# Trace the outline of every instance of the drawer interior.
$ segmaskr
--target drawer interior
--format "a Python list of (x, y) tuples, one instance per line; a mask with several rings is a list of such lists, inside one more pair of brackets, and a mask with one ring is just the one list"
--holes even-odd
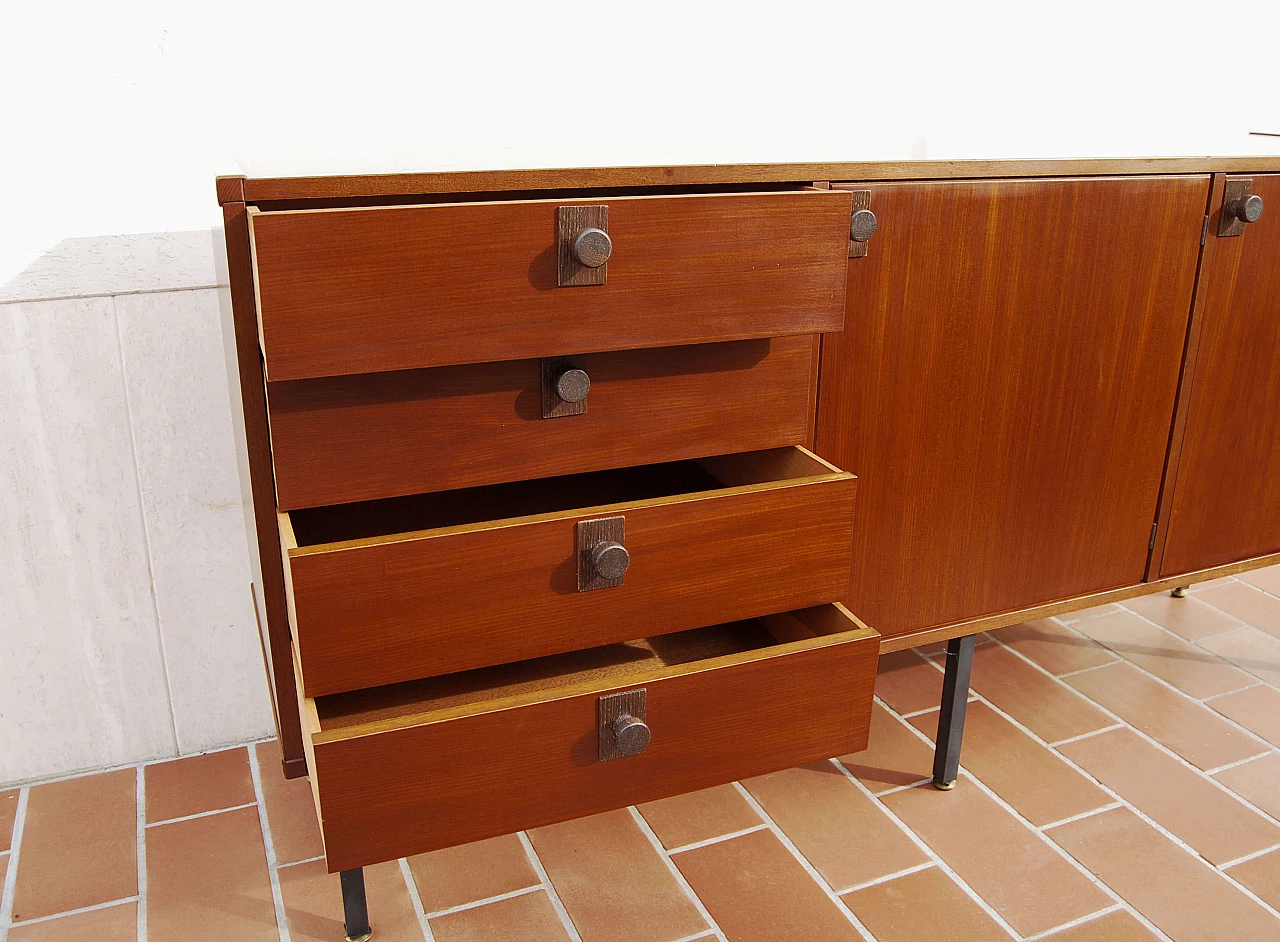
[(667, 498), (756, 485), (770, 485), (840, 474), (839, 470), (800, 447), (786, 447), (717, 457), (592, 472), (409, 496), (291, 511), (288, 516), (298, 548), (484, 523), (492, 521)]
[(838, 605), (825, 605), (799, 611), (695, 629), (447, 675), (319, 697), (314, 700), (318, 740), (330, 734), (336, 738), (413, 725), (542, 700), (554, 699), (607, 688), (643, 683), (688, 672), (726, 666), (876, 634)]

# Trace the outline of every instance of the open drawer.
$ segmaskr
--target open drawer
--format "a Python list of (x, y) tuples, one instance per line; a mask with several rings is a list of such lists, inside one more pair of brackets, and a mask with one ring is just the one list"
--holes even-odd
[(304, 738), (329, 871), (344, 870), (657, 799), (860, 750), (866, 746), (880, 637), (837, 603), (799, 611), (414, 682), (302, 701)]
[(844, 598), (848, 585), (856, 479), (798, 446), (738, 454), (298, 511), (279, 515), (292, 629), (309, 697), (446, 674), (816, 605)]

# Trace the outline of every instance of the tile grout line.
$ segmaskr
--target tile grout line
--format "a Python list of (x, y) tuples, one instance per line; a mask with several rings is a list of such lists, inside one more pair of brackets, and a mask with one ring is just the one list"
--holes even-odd
[(324, 854), (309, 858), (293, 861), (284, 864), (280, 864), (276, 867), (277, 871), (308, 863), (313, 863), (317, 861), (321, 861), (325, 859)]
[[(1280, 919), (1280, 912), (1233, 878), (1221, 871), (1187, 843), (1150, 817), (1068, 757), (1054, 750), (1041, 738), (1013, 717), (984, 698), (984, 702), (992, 709), (1043, 746), (1050, 749), (1057, 756), (1115, 800), (1120, 802), (1125, 808), (1188, 853), (1195, 860), (1227, 879), (1230, 883), (1273, 915)], [(1135, 734), (1147, 741), (1158, 749), (1165, 752), (1190, 769), (1213, 783), (1241, 803), (1257, 811), (1255, 807), (1192, 765), (1134, 727), (1124, 724)], [(1051, 846), (1061, 851), (1063, 855), (1111, 895), (1119, 897), (1113, 890), (1084, 868), (1068, 854), (1046, 837)], [(1052, 677), (1052, 675), (1017, 651), (1012, 651), (1016, 656), (1030, 664), (1036, 669)], [(984, 784), (974, 777), (969, 777), (1004, 805), (1010, 807)], [(1150, 928), (1155, 928), (1136, 910), (1132, 910), (1132, 914), (1138, 917)], [(1100, 705), (1095, 705), (1103, 712), (1116, 718), (1110, 711)], [(1262, 815), (1269, 820), (1274, 820), (1268, 815)], [(1094, 701), (1085, 698), (1090, 704)]]
[(1056, 741), (1048, 744), (1050, 748), (1055, 749), (1060, 746), (1072, 744), (1092, 738), (1106, 733), (1125, 728), (1126, 724), (1120, 723), (1116, 723), (1111, 725), (1091, 731), (1086, 733)]
[[(1104, 663), (1053, 675), (1059, 679), (1063, 679), (1067, 677), (1071, 677), (1108, 667), (1118, 662), (1122, 659), (1118, 656), (1109, 661)], [(1115, 654), (1109, 649), (1105, 649), (1108, 654)]]
[(856, 915), (845, 901), (840, 897), (806, 857), (799, 850), (751, 793), (738, 781), (733, 782), (735, 788), (768, 826), (770, 830), (808, 874), (824, 894), (834, 903), (838, 910), (868, 942), (876, 942), (875, 937)]
[[(1265, 687), (1270, 686), (1261, 680), (1244, 687), (1203, 698), (1199, 702), (1208, 704), (1215, 700), (1237, 693), (1253, 689), (1260, 686)], [(1248, 628), (1253, 626), (1244, 626)]]
[[(1276, 749), (1277, 745), (1271, 743), (1226, 715), (1219, 712), (1208, 705), (1207, 700), (1213, 698), (1198, 699), (1185, 692), (1125, 657), (1121, 656), (1113, 664), (1122, 663), (1131, 667), (1149, 679), (1157, 683), (1181, 697), (1203, 708), (1212, 716), (1222, 720), (1230, 726), (1247, 737), (1256, 741), (1269, 749)], [(1063, 685), (1085, 699), (1088, 702), (1109, 715), (1117, 718), (1124, 725), (1143, 735), (1139, 729), (1128, 723), (1106, 708), (1070, 685), (1064, 683)], [(1057, 677), (1033, 660), (1005, 644), (1005, 646), (1021, 659), (1046, 675), (1061, 682), (1062, 678)], [(1213, 696), (1222, 696), (1259, 686), (1272, 686), (1260, 680), (1248, 687)], [(1099, 642), (1094, 641), (1086, 635), (1080, 634), (1081, 638), (1101, 647)], [(1237, 665), (1227, 664), (1233, 668)], [(1179, 757), (1180, 761), (1187, 761)]]
[(20, 789), (11, 836), (7, 870), (0, 898), (0, 942), (6, 942), (12, 918), (17, 874), (20, 856), (30, 789), (24, 786)]
[[(1250, 671), (1228, 660), (1209, 649), (1201, 647), (1199, 640), (1208, 640), (1209, 637), (1220, 637), (1224, 635), (1238, 631), (1246, 627), (1252, 627), (1256, 630), (1262, 630), (1240, 619), (1235, 619), (1242, 622), (1240, 627), (1227, 632), (1223, 632), (1215, 635), (1193, 641), (1182, 636), (1140, 612), (1134, 611), (1126, 608), (1124, 611), (1144, 621), (1173, 638), (1194, 648), (1198, 651), (1209, 656), (1215, 661), (1223, 666), (1239, 671), (1247, 675), (1255, 682), (1233, 689), (1209, 696), (1223, 696), (1241, 691), (1265, 682)], [(1188, 696), (1200, 702), (1208, 698), (1203, 698), (1195, 697), (1186, 691), (1182, 691), (1181, 688), (1174, 688), (1179, 690)], [(1123, 658), (1125, 656), (1104, 645), (1109, 650)], [(1124, 658), (1127, 662), (1129, 658)]]
[(573, 942), (583, 942), (579, 933), (551, 881), (526, 832), (522, 830), (517, 833), (529, 861), (533, 867), (547, 893), (549, 898), (563, 925)]
[(434, 938), (415, 878), (406, 858), (398, 858), (398, 865), (414, 910), (424, 942), (434, 942)]
[(1218, 774), (1272, 755), (1277, 754), (1275, 749), (1242, 759), (1234, 761), (1212, 769), (1204, 770), (1204, 774), (1211, 776), (1215, 776)]
[(674, 942), (696, 942), (696, 940), (711, 938), (724, 939), (711, 930), (705, 930), (705, 931), (695, 934), (679, 938)]
[(260, 766), (255, 748), (244, 747), (248, 756), (260, 825), (269, 880), (277, 922), (280, 942), (292, 942), (278, 871), (278, 863), (268, 819), (265, 802)]
[[(1163, 942), (1173, 942), (1170, 938), (1161, 931), (1108, 885), (1082, 865), (1040, 831), (1035, 832), (1054, 851), (1090, 881), (1104, 891), (1107, 896), (1115, 900), (1157, 936)], [(1034, 831), (1034, 827), (1024, 817), (1005, 802), (994, 795), (988, 787), (961, 765), (961, 770), (966, 777), (981, 787), (984, 793), (996, 798), (997, 802), (1011, 812), (1015, 818)], [(1048, 749), (1048, 745), (1025, 726), (987, 701), (983, 700), (989, 708), (1013, 724), (1036, 742)], [(902, 724), (927, 743), (928, 737), (905, 720), (895, 714), (891, 714)], [(1098, 783), (1102, 791), (1129, 808), (1114, 792)], [(1064, 762), (1082, 772), (1080, 769), (1063, 756), (1059, 756)], [(1097, 782), (1093, 777), (1083, 773), (1091, 780)]]
[[(1126, 722), (1118, 715), (1064, 682), (1062, 686), (1072, 691), (1103, 713), (1118, 721), (1119, 726), (1126, 728), (1157, 750), (1184, 767), (1200, 778), (1207, 781), (1239, 803), (1244, 805), (1276, 826), (1280, 826), (1280, 819), (1266, 812), (1217, 780), (1212, 775), (1196, 766), (1144, 731)], [(1049, 744), (1022, 724), (987, 700), (983, 698), (987, 705), (1051, 750), (1078, 770), (1087, 775), (1101, 786), (1102, 783), (1060, 752), (1054, 744)], [(1041, 666), (1019, 652), (1006, 646), (1007, 650), (1036, 670), (1057, 681), (1057, 679)], [(1244, 729), (1246, 735), (1264, 745), (1265, 750), (1248, 758), (1258, 758), (1275, 749), (1272, 745)], [(1191, 702), (1207, 710), (1199, 701), (1169, 685), (1164, 685)], [(1158, 681), (1157, 677), (1143, 670), (1140, 666), (1127, 661), (1137, 670)], [(1116, 799), (1125, 800), (1107, 788), (1108, 794), (1115, 794)], [(1094, 733), (1100, 735), (1107, 731), (1099, 730)], [(1136, 806), (1129, 806), (1137, 813)], [(1220, 715), (1213, 711), (1209, 712), (1214, 715)], [(1222, 718), (1230, 723), (1229, 718)], [(1280, 918), (1280, 910), (1276, 914)]]
[(1026, 942), (1039, 942), (1074, 928), (1082, 926), (1111, 914), (1125, 911), (1122, 903), (1084, 916), (1036, 935), (1027, 938)]
[[(628, 810), (637, 826), (657, 852), (667, 868), (703, 918), (715, 938), (722, 942), (727, 942), (726, 937), (716, 921), (711, 915), (666, 850), (657, 836), (635, 806), (629, 806)], [(695, 934), (694, 938), (704, 937), (706, 932)], [(752, 832), (762, 829), (763, 828), (752, 828)]]
[(866, 889), (925, 870), (937, 868), (937, 864), (931, 861), (923, 863), (858, 884), (838, 892), (840, 896)]
[[(945, 874), (986, 914), (1013, 939), (1021, 940), (1022, 936), (988, 903), (964, 880), (918, 835), (899, 818), (888, 806), (884, 804), (838, 760), (832, 758), (831, 762), (865, 795), (871, 798), (876, 807), (936, 866)], [(924, 735), (891, 711), (893, 717), (908, 726), (916, 736)]]
[(914, 788), (932, 781), (932, 777), (926, 777), (907, 784), (892, 787), (872, 793), (878, 798), (904, 791)]
[(767, 829), (767, 825), (761, 824), (727, 833), (719, 836), (683, 845), (663, 851), (669, 856), (709, 846), (761, 830)]
[(134, 408), (129, 390), (128, 373), (123, 347), (122, 327), (116, 297), (112, 294), (110, 301), (117, 342), (117, 354), (120, 365), (121, 388), (126, 408), (135, 491), (138, 501), (139, 520), (147, 559), (148, 591), (155, 623), (155, 630), (168, 708), (174, 753), (181, 753), (181, 744), (178, 732), (172, 680), (168, 655), (156, 592), (155, 565), (151, 536), (142, 484), (134, 417)]
[(545, 887), (540, 883), (512, 891), (446, 908), (442, 910), (425, 913), (425, 916), (428, 920), (474, 909), (487, 905), (519, 897), (540, 891), (545, 892)]
[(23, 927), (48, 922), (66, 917), (109, 909), (135, 902), (139, 902), (140, 896), (134, 895), (105, 902), (35, 918), (11, 923), (12, 928)]
[(1224, 871), (1230, 868), (1257, 858), (1271, 853), (1280, 849), (1280, 842), (1273, 845), (1216, 866), (1217, 870)]
[(1102, 813), (1124, 807), (1120, 802), (1112, 802), (1102, 806), (1043, 825), (1033, 827), (1042, 833), (1051, 829), (1095, 816)]
[(136, 773), (136, 819), (135, 824), (136, 832), (137, 900), (136, 926), (137, 942), (147, 942), (148, 936), (147, 906), (148, 896), (146, 837), (146, 779), (143, 765), (138, 765)]
[(155, 822), (144, 823), (145, 828), (153, 828), (203, 818), (256, 806), (256, 801), (233, 806), (163, 820)]

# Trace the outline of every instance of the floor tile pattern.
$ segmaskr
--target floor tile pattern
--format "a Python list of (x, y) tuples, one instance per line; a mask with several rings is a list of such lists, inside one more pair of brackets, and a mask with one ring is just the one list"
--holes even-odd
[[(872, 716), (872, 745), (864, 752), (623, 810), (366, 868), (367, 893), (378, 942), (789, 942), (793, 940), (1018, 942), (1202, 942), (1280, 939), (1280, 567), (1195, 587), (1183, 600), (1159, 594), (979, 635), (960, 781), (945, 794), (929, 784), (945, 648), (936, 644), (883, 657)], [(203, 942), (230, 938), (268, 942), (336, 942), (344, 937), (338, 878), (327, 873), (308, 782), (283, 780), (274, 741), (0, 791), (0, 942)]]

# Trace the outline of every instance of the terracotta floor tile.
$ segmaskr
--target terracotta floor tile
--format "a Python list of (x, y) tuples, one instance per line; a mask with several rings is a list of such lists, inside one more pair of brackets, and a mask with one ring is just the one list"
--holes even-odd
[(771, 831), (760, 831), (679, 854), (673, 860), (730, 942), (861, 942), (861, 936), (850, 921)]
[(0, 792), (0, 853), (10, 850), (12, 832), (18, 803), (19, 790)]
[(1057, 616), (1062, 622), (1073, 623), (1082, 620), (1116, 612), (1121, 610), (1119, 605), (1112, 603), (1101, 605), (1079, 610)]
[[(339, 875), (327, 873), (324, 861), (311, 861), (278, 869), (281, 891), (292, 942), (340, 942), (344, 937), (343, 925), (344, 919)], [(373, 937), (381, 942), (423, 942), (424, 937), (398, 862), (391, 861), (364, 868), (366, 895)]]
[(1197, 597), (1215, 607), (1245, 622), (1273, 635), (1280, 635), (1280, 599), (1249, 585), (1239, 582), (1229, 584), (1198, 592)]
[(264, 801), (278, 865), (283, 865), (320, 856), (324, 851), (309, 778), (284, 779), (277, 742), (269, 741), (255, 745), (260, 769)]
[(1280, 851), (1275, 851), (1230, 867), (1226, 872), (1232, 877), (1274, 908), (1280, 907)]
[(1236, 888), (1218, 872), (1156, 831), (1127, 809), (1119, 808), (1052, 829), (1048, 835), (1175, 942), (1232, 942), (1280, 938), (1280, 921)]
[(1192, 847), (1213, 864), (1220, 865), (1280, 843), (1280, 827), (1238, 801), (1187, 766), (1153, 746), (1129, 729), (1119, 729), (1060, 747), (1060, 751), (1147, 816)]
[(1235, 577), (1228, 576), (1190, 585), (1190, 592), (1195, 593), (1205, 590), (1233, 584), (1237, 581)]
[(1118, 911), (1049, 937), (1045, 942), (1117, 942), (1153, 942), (1159, 938), (1133, 916), (1126, 911)]
[(1115, 660), (1117, 656), (1091, 640), (1051, 619), (1045, 619), (1001, 629), (995, 632), (995, 637), (1055, 675), (1059, 675), (1105, 664)]
[(934, 666), (911, 651), (907, 650), (883, 655), (879, 658), (875, 692), (890, 708), (901, 714), (909, 713), (938, 706), (941, 698), (943, 673)]
[(1114, 722), (1090, 703), (1022, 660), (1010, 650), (998, 645), (991, 645), (976, 649), (970, 687), (1048, 742), (1053, 742), (1087, 733), (1110, 725)]
[(540, 942), (561, 942), (570, 938), (546, 893), (539, 891), (430, 920), (430, 925), (436, 942)]
[(243, 942), (278, 942), (279, 937), (258, 812), (256, 806), (146, 829), (148, 895), (146, 903), (149, 942), (225, 942), (228, 938)]
[(885, 796), (882, 801), (922, 838), (954, 871), (1022, 935), (1033, 935), (1112, 905), (1106, 895), (1043, 842), (1037, 834), (962, 776), (953, 790), (943, 793), (927, 785)]
[(1208, 770), (1255, 755), (1259, 750), (1256, 740), (1234, 728), (1206, 707), (1144, 675), (1131, 665), (1122, 662), (1068, 678), (1064, 681), (1203, 770)]
[[(1251, 627), (1245, 627), (1240, 630), (1199, 642), (1200, 647), (1228, 660), (1255, 677), (1275, 686), (1280, 686), (1280, 639)], [(1235, 685), (1239, 687), (1245, 686), (1246, 681)]]
[(37, 918), (136, 895), (138, 891), (136, 770), (128, 769), (30, 787), (12, 913), (14, 921)]
[(844, 766), (873, 792), (878, 793), (893, 787), (911, 784), (932, 776), (933, 750), (910, 730), (878, 703), (873, 703), (868, 748), (858, 753), (839, 757)]
[(8, 942), (137, 942), (137, 902), (130, 902), (107, 908), (11, 928), (8, 937)]
[(638, 810), (666, 848), (670, 849), (709, 839), (760, 825), (761, 819), (733, 785), (724, 785), (639, 805)]
[(1213, 776), (1216, 780), (1273, 817), (1280, 818), (1280, 753), (1273, 752), (1253, 760), (1217, 773)]
[(1123, 612), (1087, 621), (1076, 626), (1081, 631), (1123, 657), (1195, 698), (1199, 699), (1238, 689), (1251, 683), (1250, 677), (1241, 671), (1223, 663), (1200, 648), (1156, 626), (1129, 612)]
[(1233, 720), (1274, 745), (1280, 746), (1280, 691), (1264, 685), (1261, 685), (1213, 699), (1206, 704), (1219, 713)]
[(1266, 591), (1273, 595), (1280, 597), (1280, 565), (1277, 565), (1240, 574), (1236, 578), (1240, 579)]
[(620, 810), (528, 831), (531, 842), (583, 942), (667, 942), (708, 928), (698, 911), (628, 811)]
[[(1113, 799), (1047, 748), (1035, 741), (984, 703), (968, 704), (961, 757), (963, 766), (1035, 825), (1042, 826), (1109, 804)], [(932, 739), (936, 737), (938, 716), (937, 712), (914, 717), (911, 721)]]
[(435, 912), (539, 884), (540, 880), (518, 836), (513, 834), (416, 856), (407, 859), (426, 913)]
[(874, 800), (865, 794), (829, 761), (747, 780), (743, 783), (777, 825), (836, 892), (927, 862), (927, 856), (901, 831)]
[(847, 894), (841, 898), (879, 942), (920, 942), (931, 939), (949, 942), (990, 942), (1007, 938), (1007, 933), (941, 869), (934, 867)]
[(1194, 641), (1239, 627), (1243, 623), (1205, 604), (1200, 599), (1190, 595), (1180, 599), (1171, 597), (1167, 591), (1151, 595), (1132, 599), (1124, 603), (1125, 607), (1153, 621), (1167, 629), (1190, 641)]
[(188, 757), (144, 767), (146, 820), (151, 823), (255, 802), (254, 790), (246, 748), (239, 748)]

